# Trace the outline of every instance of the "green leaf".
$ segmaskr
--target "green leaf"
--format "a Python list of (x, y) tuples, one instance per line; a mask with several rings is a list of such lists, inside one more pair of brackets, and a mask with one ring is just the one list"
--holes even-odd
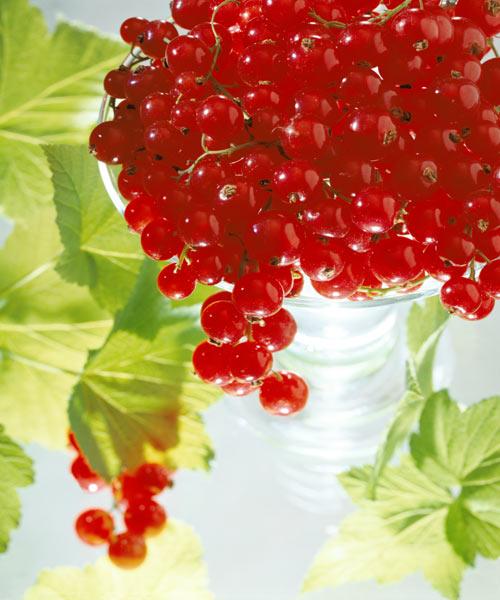
[(0, 137), (11, 140), (24, 141), (31, 144), (52, 143), (82, 142), (86, 139), (89, 126), (95, 121), (102, 94), (102, 80), (106, 71), (120, 63), (127, 51), (122, 44), (98, 34), (94, 31), (63, 22), (59, 22), (52, 36), (49, 32), (40, 10), (31, 5), (27, 0), (2, 0), (0, 7), (1, 68), (0, 77)]
[(94, 123), (103, 94), (102, 80), (107, 70), (120, 63), (126, 51), (124, 46), (93, 31), (66, 23), (59, 23), (53, 35), (49, 33), (40, 10), (25, 0), (1, 0), (0, 5), (0, 207), (9, 215), (19, 220), (29, 216), (29, 211), (52, 203), (52, 189), (47, 161), (39, 144), (53, 142), (86, 142), (90, 126)]
[(105, 345), (97, 352), (91, 354), (70, 403), (70, 421), (79, 443), (93, 468), (108, 480), (125, 468), (133, 468), (145, 460), (161, 460), (173, 467), (207, 468), (212, 452), (198, 413), (210, 405), (218, 395), (217, 389), (203, 384), (191, 374), (191, 351), (200, 339), (193, 311), (174, 309), (156, 290), (157, 265), (147, 261), (142, 269), (135, 289), (126, 307), (116, 320), (115, 326)]
[(5, 552), (8, 545), (10, 531), (14, 528), (18, 526), (20, 519), (20, 502), (16, 488), (27, 486), (33, 482), (34, 476), (32, 461), (24, 452), (21, 447), (12, 441), (4, 432), (4, 427), (0, 425), (0, 505), (2, 509), (0, 513), (0, 552)]
[(64, 447), (68, 425), (66, 411), (69, 395), (85, 362), (88, 349), (99, 347), (111, 326), (110, 320), (96, 305), (87, 290), (63, 281), (54, 268), (61, 251), (53, 207), (36, 208), (32, 205), (33, 210), (25, 223), (16, 225), (0, 254), (0, 271), (2, 278), (0, 285), (0, 413), (8, 434), (23, 441), (38, 442), (52, 448)]
[(471, 538), (471, 532), (470, 525), (473, 518), (464, 505), (460, 498), (451, 505), (446, 520), (446, 534), (448, 539), (453, 546), (458, 555), (469, 565), (474, 566), (476, 554), (473, 541)]
[(146, 560), (139, 568), (129, 571), (117, 569), (106, 557), (101, 558), (94, 564), (81, 569), (70, 567), (61, 567), (41, 572), (36, 584), (25, 593), (24, 600), (135, 600), (141, 599), (154, 600), (213, 600), (213, 596), (208, 589), (208, 580), (206, 570), (202, 557), (202, 549), (198, 538), (190, 527), (177, 521), (169, 521), (165, 531), (159, 535), (148, 539), (148, 554)]
[(52, 170), (55, 193), (54, 199), (57, 209), (57, 221), (65, 250), (58, 262), (58, 270), (66, 281), (88, 286), (92, 294), (99, 304), (113, 312), (124, 305), (135, 283), (137, 274), (144, 259), (137, 237), (130, 233), (124, 221), (117, 212), (103, 188), (95, 159), (88, 153), (85, 147), (54, 146), (44, 148)]
[(460, 452), (456, 453), (456, 437), (457, 431), (460, 426), (460, 410), (455, 402), (450, 397), (448, 392), (444, 390), (436, 393), (429, 398), (420, 420), (420, 431), (411, 437), (411, 449), (412, 455), (419, 466), (425, 473), (435, 481), (444, 485), (455, 486), (460, 484), (461, 457)]
[(377, 501), (366, 500), (359, 491), (362, 480), (368, 482), (371, 477), (370, 468), (356, 469), (343, 476), (342, 482), (362, 508), (346, 519), (341, 525), (339, 534), (325, 545), (316, 558), (304, 582), (304, 591), (311, 591), (325, 587), (334, 587), (348, 582), (374, 579), (381, 583), (394, 582), (416, 571), (422, 571), (433, 586), (450, 599), (458, 599), (461, 578), (465, 566), (446, 539), (445, 524), (447, 509), (452, 500), (451, 495), (435, 484), (417, 469), (411, 460), (405, 459), (399, 467), (388, 467), (381, 478)]
[(457, 500), (448, 518), (447, 534), (455, 549), (469, 564), (473, 564), (477, 552), (488, 558), (500, 558), (500, 397), (492, 397), (470, 407), (462, 413), (446, 392), (439, 392), (430, 398), (422, 414), (419, 433), (411, 437), (411, 452), (420, 469), (440, 485), (453, 487)]
[(442, 306), (438, 297), (427, 298), (423, 304), (414, 303), (409, 313), (407, 324), (407, 342), (410, 355), (410, 361), (420, 388), (424, 396), (430, 395), (433, 391), (433, 367), (437, 346), (442, 335), (445, 330), (450, 315)]

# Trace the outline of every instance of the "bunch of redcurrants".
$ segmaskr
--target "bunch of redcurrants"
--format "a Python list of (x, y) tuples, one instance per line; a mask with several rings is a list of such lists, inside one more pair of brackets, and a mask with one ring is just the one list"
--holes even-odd
[(500, 30), (500, 3), (496, 0), (407, 0), (403, 2), (368, 0), (173, 0), (172, 22), (130, 18), (122, 24), (121, 37), (134, 48), (131, 65), (113, 70), (105, 77), (105, 90), (113, 99), (114, 119), (97, 126), (90, 138), (90, 149), (100, 162), (123, 165), (118, 177), (119, 190), (128, 203), (124, 215), (132, 231), (140, 232), (143, 250), (152, 259), (168, 262), (159, 277), (159, 288), (168, 298), (183, 299), (193, 292), (197, 283), (234, 285), (233, 291), (216, 294), (202, 307), (201, 324), (208, 337), (194, 352), (194, 368), (202, 380), (219, 385), (229, 394), (243, 396), (258, 388), (262, 405), (273, 414), (291, 415), (305, 406), (309, 390), (301, 377), (289, 372), (273, 372), (273, 353), (291, 344), (297, 328), (292, 315), (282, 306), (284, 299), (298, 295), (305, 283), (326, 298), (360, 301), (417, 290), (429, 276), (443, 283), (441, 297), (445, 308), (468, 320), (486, 318), (500, 297), (500, 125), (500, 58), (494, 56), (493, 38)]

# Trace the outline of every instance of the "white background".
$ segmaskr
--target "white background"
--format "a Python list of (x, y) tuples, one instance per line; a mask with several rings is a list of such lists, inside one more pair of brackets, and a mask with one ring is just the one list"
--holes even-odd
[[(178, 475), (176, 488), (164, 497), (170, 514), (193, 525), (202, 539), (213, 592), (218, 600), (292, 600), (297, 598), (301, 580), (314, 555), (326, 538), (326, 528), (335, 524), (324, 518), (311, 515), (294, 508), (277, 484), (269, 448), (238, 424), (226, 403), (222, 402), (207, 412), (207, 425), (214, 442), (217, 457), (210, 475), (185, 472)], [(102, 551), (88, 548), (78, 542), (72, 531), (73, 520), (79, 511), (92, 505), (109, 506), (108, 496), (90, 497), (82, 493), (68, 474), (70, 455), (51, 453), (36, 447), (29, 447), (28, 451), (36, 460), (37, 483), (21, 493), (23, 508), (23, 524), (13, 535), (9, 553), (0, 557), (0, 600), (19, 600), (41, 569), (62, 565), (83, 565), (96, 559)], [(466, 403), (500, 392), (499, 357), (500, 306), (489, 320), (476, 324), (454, 321), (450, 327), (455, 366), (452, 390), (457, 399)], [(162, 18), (168, 14), (168, 1), (132, 2), (128, 0), (36, 0), (36, 4), (43, 8), (50, 22), (59, 14), (94, 25), (105, 31), (115, 32), (124, 18), (137, 14), (152, 18)], [(385, 587), (370, 583), (357, 584), (306, 596), (307, 600), (434, 600), (440, 598), (418, 574), (401, 583)], [(462, 600), (494, 600), (499, 598), (500, 570), (498, 564), (480, 560), (478, 568), (465, 574)]]

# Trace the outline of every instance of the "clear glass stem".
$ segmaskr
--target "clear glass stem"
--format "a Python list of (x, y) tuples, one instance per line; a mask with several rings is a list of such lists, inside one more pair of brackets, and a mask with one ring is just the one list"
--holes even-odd
[(310, 401), (303, 413), (291, 418), (270, 417), (253, 401), (239, 403), (239, 413), (244, 422), (272, 445), (278, 476), (289, 491), (291, 501), (309, 511), (331, 514), (343, 513), (345, 499), (335, 476), (350, 466), (365, 464), (372, 461), (382, 435), (404, 390), (404, 356), (403, 339), (404, 309), (396, 304), (388, 306), (350, 309), (330, 303), (330, 305), (294, 307), (293, 312), (300, 328), (295, 343), (290, 349), (277, 356), (278, 368), (297, 371), (308, 380), (310, 388)]

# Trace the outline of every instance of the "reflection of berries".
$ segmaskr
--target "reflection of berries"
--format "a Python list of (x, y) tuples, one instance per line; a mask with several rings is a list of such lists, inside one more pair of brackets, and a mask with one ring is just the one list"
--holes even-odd
[(123, 569), (134, 569), (143, 563), (147, 554), (146, 542), (142, 536), (128, 532), (124, 532), (116, 536), (109, 545), (108, 556), (115, 565)]
[[(110, 482), (109, 487), (113, 494), (115, 510), (123, 513), (123, 519), (127, 528), (125, 532), (115, 535), (113, 517), (109, 512), (96, 508), (86, 510), (79, 515), (75, 523), (75, 529), (78, 536), (84, 543), (94, 546), (109, 543), (108, 553), (111, 560), (119, 567), (128, 569), (137, 567), (144, 561), (147, 551), (144, 536), (156, 535), (163, 529), (167, 521), (166, 510), (152, 497), (173, 486), (172, 472), (162, 465), (154, 463), (144, 463), (132, 471), (125, 471)], [(92, 492), (107, 485), (96, 474), (91, 471), (84, 457), (80, 453), (72, 465), (72, 472), (83, 490)], [(70, 430), (68, 437), (73, 448), (79, 452), (74, 434)], [(97, 480), (100, 488), (95, 487)]]
[(83, 456), (79, 455), (73, 462), (71, 466), (71, 473), (82, 489), (89, 492), (95, 492), (102, 488), (105, 485), (103, 481), (91, 468)]
[(153, 500), (145, 499), (140, 501), (131, 503), (125, 512), (124, 517), (125, 524), (129, 532), (141, 535), (152, 535), (161, 531), (167, 520), (166, 513), (162, 506)]
[(100, 545), (110, 541), (112, 535), (114, 530), (114, 524), (112, 516), (108, 513), (100, 509), (90, 509), (80, 514), (75, 523), (75, 528), (78, 535), (82, 541), (90, 545)]

